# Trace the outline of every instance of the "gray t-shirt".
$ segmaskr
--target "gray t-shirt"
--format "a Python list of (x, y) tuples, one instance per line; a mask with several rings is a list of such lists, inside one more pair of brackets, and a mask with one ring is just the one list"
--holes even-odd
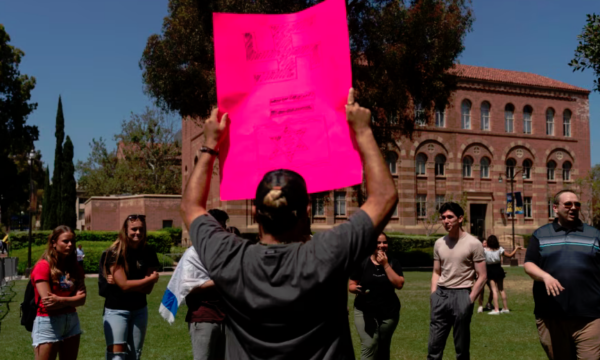
[(347, 312), (347, 287), (349, 275), (357, 265), (375, 250), (377, 236), (370, 218), (364, 211), (360, 210), (344, 223), (328, 231), (315, 234), (309, 242), (272, 245), (253, 244), (224, 230), (212, 216), (204, 215), (195, 219), (189, 229), (193, 244), (222, 297), (226, 314), (226, 359), (354, 359)]

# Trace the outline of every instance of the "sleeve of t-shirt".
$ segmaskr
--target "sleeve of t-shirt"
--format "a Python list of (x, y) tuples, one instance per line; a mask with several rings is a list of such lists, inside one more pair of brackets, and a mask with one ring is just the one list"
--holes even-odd
[(474, 262), (478, 262), (485, 261), (485, 256), (484, 249), (482, 245), (479, 241), (477, 241), (474, 246), (473, 253), (473, 260)]
[(438, 251), (439, 245), (438, 247), (439, 240), (434, 243), (434, 248), (433, 253), (434, 261), (438, 261), (440, 260)]
[(504, 254), (505, 250), (502, 246), (501, 248), (500, 246), (499, 251), (500, 256), (502, 256)]
[(361, 262), (375, 250), (377, 236), (371, 219), (365, 211), (359, 209), (356, 213), (351, 216), (348, 221), (325, 232), (316, 234), (307, 246), (314, 246), (314, 255), (324, 264), (330, 264), (336, 267), (340, 266), (346, 271), (347, 275), (357, 267), (360, 266)]
[(214, 279), (213, 272), (228, 264), (234, 264), (230, 255), (236, 254), (241, 256), (240, 249), (245, 242), (243, 239), (239, 238), (223, 229), (214, 217), (209, 214), (198, 216), (191, 224), (189, 233), (193, 245), (201, 261), (205, 266), (211, 278)]
[(148, 264), (147, 267), (150, 268), (157, 268), (159, 267), (159, 263), (158, 258), (156, 253), (152, 248), (146, 247), (146, 255), (144, 261)]
[(392, 269), (393, 269), (396, 274), (403, 277), (403, 270), (400, 261), (396, 259), (392, 259), (391, 264)]
[(524, 262), (531, 262), (539, 266), (539, 262), (541, 258), (539, 241), (535, 235), (532, 235), (530, 239), (525, 258)]
[(45, 260), (40, 260), (35, 266), (31, 274), (32, 283), (34, 284), (41, 281), (45, 281), (50, 282), (50, 268), (49, 263)]

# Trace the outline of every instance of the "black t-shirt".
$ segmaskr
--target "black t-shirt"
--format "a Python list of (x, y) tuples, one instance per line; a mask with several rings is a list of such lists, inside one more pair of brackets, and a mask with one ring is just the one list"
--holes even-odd
[(300, 359), (305, 360), (354, 359), (347, 312), (347, 284), (350, 273), (361, 261), (375, 250), (377, 236), (370, 218), (364, 211), (360, 210), (346, 222), (328, 231), (315, 234), (313, 238), (305, 243), (280, 244), (267, 246), (250, 242), (225, 231), (212, 216), (203, 215), (195, 219), (190, 228), (190, 233), (193, 244), (222, 297), (226, 312), (227, 359)]
[[(146, 294), (138, 292), (124, 292), (115, 284), (107, 284), (105, 292), (105, 308), (117, 310), (137, 310), (143, 308), (147, 305), (146, 298)], [(128, 271), (127, 276), (127, 280), (138, 280), (143, 279), (146, 275), (149, 268), (158, 268), (159, 264), (156, 252), (147, 245), (140, 249), (128, 249), (127, 256)], [(106, 251), (101, 259), (101, 266), (104, 266), (104, 257), (109, 256), (106, 262), (107, 274), (110, 274), (110, 268), (115, 261), (114, 256)]]
[[(390, 319), (398, 316), (400, 309), (400, 302), (395, 292), (395, 289), (388, 277), (383, 266), (374, 264), (369, 256), (351, 275), (350, 279), (357, 281), (361, 287), (362, 293), (356, 296), (354, 306), (359, 310), (366, 314), (383, 319)], [(397, 275), (403, 276), (402, 268), (399, 261), (393, 258), (388, 258), (388, 263)]]
[(575, 317), (600, 318), (600, 231), (591, 226), (581, 223), (574, 229), (568, 230), (563, 227), (556, 221), (541, 227), (533, 233), (526, 253), (525, 262), (532, 262), (559, 281), (565, 289), (556, 297), (548, 295), (544, 282), (534, 281), (533, 291), (536, 317), (568, 318)]

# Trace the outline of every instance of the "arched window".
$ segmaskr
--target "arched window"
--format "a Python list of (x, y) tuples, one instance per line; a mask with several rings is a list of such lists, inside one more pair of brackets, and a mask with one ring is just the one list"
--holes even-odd
[(461, 122), (461, 128), (464, 129), (470, 129), (471, 127), (471, 113), (470, 115), (471, 107), (471, 103), (470, 101), (465, 99), (462, 103), (461, 110), (461, 117), (462, 121)]
[(570, 110), (566, 109), (563, 114), (563, 135), (566, 137), (571, 137), (571, 118), (572, 114)]
[(570, 173), (572, 166), (572, 164), (568, 161), (567, 161), (563, 163), (562, 169), (562, 173), (563, 181), (567, 181), (571, 180), (570, 177)]
[(440, 154), (435, 157), (435, 175), (437, 176), (441, 176), (445, 175), (445, 166), (446, 158), (444, 155)]
[(547, 163), (547, 180), (555, 180), (555, 175), (556, 163), (552, 160)]
[(472, 177), (472, 168), (473, 160), (471, 157), (467, 156), (464, 158), (463, 159), (463, 177)]
[(489, 178), (489, 169), (490, 161), (487, 157), (483, 157), (480, 161), (480, 177), (483, 178)]
[(532, 161), (528, 159), (527, 159), (523, 161), (523, 175), (525, 179), (531, 179), (531, 175)]
[(526, 134), (531, 134), (532, 132), (532, 114), (533, 110), (531, 106), (528, 105), (524, 107), (523, 112), (523, 132)]
[(554, 135), (554, 111), (552, 108), (548, 108), (546, 112), (546, 135)]
[(391, 174), (396, 174), (397, 172), (397, 166), (398, 156), (395, 152), (391, 151), (386, 153), (386, 162), (388, 165)]
[(421, 153), (417, 155), (416, 160), (416, 174), (419, 175), (425, 175), (425, 171), (427, 159), (427, 155)]
[(516, 162), (514, 159), (510, 158), (511, 159), (506, 160), (506, 176), (507, 180), (510, 180), (514, 177)]
[(485, 130), (486, 131), (490, 130), (490, 103), (486, 101), (484, 101), (481, 105), (481, 130)]
[(514, 132), (514, 106), (511, 104), (507, 104), (505, 107), (505, 132), (510, 133)]
[(445, 126), (445, 112), (444, 108), (440, 107), (436, 107), (435, 114), (435, 126), (437, 127), (444, 128)]

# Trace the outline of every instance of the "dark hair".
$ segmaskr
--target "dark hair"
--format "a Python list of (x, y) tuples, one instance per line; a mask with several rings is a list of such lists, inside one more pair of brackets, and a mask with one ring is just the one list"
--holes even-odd
[(383, 235), (386, 239), (386, 240), (389, 244), (390, 241), (390, 238), (389, 237), (386, 233), (382, 232), (379, 236)]
[(457, 217), (465, 216), (464, 215), (464, 211), (461, 206), (457, 203), (453, 202), (445, 202), (440, 206), (439, 210), (439, 214), (441, 215), (447, 211), (451, 211)]
[(487, 239), (487, 242), (488, 248), (495, 250), (499, 249), (500, 247), (498, 238), (494, 235), (490, 235)]
[(237, 227), (230, 226), (225, 230), (227, 231), (241, 237), (241, 233)]
[(265, 233), (276, 236), (292, 229), (298, 222), (301, 217), (306, 215), (306, 209), (308, 205), (309, 198), (305, 181), (302, 176), (291, 170), (280, 169), (266, 173), (257, 188), (255, 200), (256, 214), (255, 218), (257, 223), (261, 225)]
[(209, 212), (208, 213), (216, 219), (220, 224), (225, 225), (227, 221), (229, 218), (228, 214), (224, 211), (219, 209), (211, 209), (207, 211)]
[(569, 189), (563, 189), (556, 193), (553, 200), (553, 203), (557, 205), (560, 203), (560, 196), (564, 193), (572, 193), (576, 195), (577, 197), (577, 195), (573, 190)]

